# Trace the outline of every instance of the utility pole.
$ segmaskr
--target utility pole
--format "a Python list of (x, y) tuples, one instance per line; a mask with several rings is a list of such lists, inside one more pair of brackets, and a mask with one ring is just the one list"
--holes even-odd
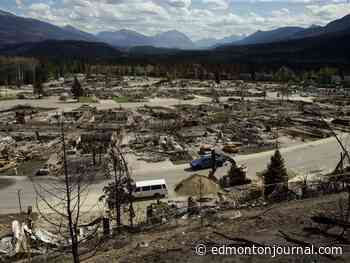
[(22, 210), (21, 195), (22, 191), (23, 190), (19, 189), (17, 191), (19, 206), (20, 214), (22, 214)]
[(199, 196), (200, 194), (199, 199), (199, 205), (200, 209), (199, 209), (201, 224), (201, 228), (203, 228), (204, 223), (203, 221), (202, 206), (201, 204), (203, 196), (202, 198), (202, 193), (203, 195), (202, 191), (203, 193), (202, 186), (203, 188), (202, 181), (202, 177), (200, 174), (200, 182), (199, 182), (200, 184), (199, 189), (200, 191)]

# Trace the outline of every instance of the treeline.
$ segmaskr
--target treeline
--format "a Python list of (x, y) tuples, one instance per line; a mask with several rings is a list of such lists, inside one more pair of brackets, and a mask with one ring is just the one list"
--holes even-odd
[(52, 79), (58, 79), (65, 76), (72, 74), (79, 73), (86, 73), (92, 67), (83, 61), (73, 60), (62, 61), (43, 59), (39, 59), (19, 57), (0, 57), (0, 85), (11, 85), (16, 86), (39, 83), (42, 83)]
[(0, 85), (18, 85), (30, 83), (33, 83), (35, 76), (34, 71), (35, 73), (35, 67), (37, 67), (38, 63), (36, 59), (16, 57), (9, 58), (7, 57), (0, 57)]
[(80, 60), (39, 59), (25, 58), (18, 58), (0, 57), (0, 85), (12, 85), (33, 84), (36, 82), (44, 82), (50, 79), (58, 79), (61, 77), (66, 77), (78, 73), (83, 73), (88, 75), (95, 74), (107, 74), (119, 76), (138, 76), (159, 77), (172, 79), (179, 78), (213, 79), (216, 73), (219, 71), (223, 78), (235, 78), (242, 71), (248, 70), (248, 68), (241, 65), (226, 65), (210, 64), (204, 65), (193, 63), (179, 63), (175, 64), (167, 63), (138, 63), (138, 61), (130, 62), (123, 61), (92, 63), (88, 61)]
[[(284, 66), (292, 70), (297, 76), (301, 76), (307, 72), (317, 72), (324, 68), (336, 68), (341, 76), (350, 75), (350, 54), (349, 50), (350, 40), (350, 33), (345, 31), (340, 34), (282, 42), (240, 46), (230, 45), (211, 50), (184, 50), (162, 49), (147, 47), (139, 47), (126, 51), (122, 51), (106, 44), (80, 41), (45, 41), (37, 43), (25, 43), (9, 46), (0, 50), (0, 54), (7, 56), (27, 57), (28, 59), (15, 58), (0, 65), (1, 81), (5, 83), (34, 82), (37, 78), (42, 79), (58, 78), (74, 73), (84, 73), (89, 74), (107, 71), (120, 75), (144, 75), (157, 77), (178, 78), (213, 79), (219, 75), (224, 79), (236, 79), (242, 74), (249, 74), (252, 80), (259, 80), (255, 78), (260, 74), (275, 74), (280, 68)], [(29, 59), (34, 57), (38, 60)], [(35, 73), (33, 75), (33, 65)]]
[(307, 68), (298, 68), (288, 65), (286, 67), (278, 65), (254, 64), (234, 63), (230, 64), (181, 62), (173, 63), (166, 62), (158, 63), (131, 61), (124, 59), (113, 61), (99, 62), (99, 63), (81, 59), (80, 60), (68, 59), (53, 59), (43, 58), (39, 59), (15, 57), (0, 57), (0, 85), (17, 85), (41, 83), (78, 73), (83, 73), (87, 75), (98, 74), (104, 74), (114, 76), (141, 76), (166, 78), (170, 80), (178, 78), (188, 78), (201, 80), (212, 79), (242, 79), (243, 75), (250, 80), (296, 81), (300, 81), (310, 79), (314, 79), (324, 83), (329, 83), (333, 75), (338, 75), (342, 78), (346, 75), (350, 75), (348, 68), (344, 66), (330, 67), (321, 65)]

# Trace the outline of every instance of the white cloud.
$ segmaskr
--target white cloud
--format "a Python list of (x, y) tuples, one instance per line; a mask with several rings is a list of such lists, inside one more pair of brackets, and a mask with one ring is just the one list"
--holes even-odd
[(35, 3), (30, 5), (27, 11), (28, 11), (29, 16), (46, 20), (51, 21), (59, 21), (59, 18), (57, 17), (52, 13), (50, 5), (42, 3)]
[(229, 1), (227, 0), (202, 0), (204, 7), (213, 10), (227, 10), (229, 7)]
[(16, 5), (19, 9), (20, 8), (23, 6), (23, 1), (21, 0), (16, 0), (15, 3), (16, 1)]
[[(91, 32), (95, 32), (107, 30), (130, 29), (147, 34), (153, 34), (168, 30), (176, 29), (185, 33), (195, 39), (206, 37), (222, 37), (235, 34), (248, 34), (258, 30), (267, 30), (283, 26), (302, 26), (307, 27), (313, 24), (323, 25), (327, 23), (350, 13), (350, 5), (341, 0), (251, 0), (57, 0), (26, 5), (22, 0), (16, 0), (17, 6), (21, 5), (26, 15), (51, 22), (60, 25), (69, 24)], [(262, 6), (261, 10), (255, 7), (256, 3)]]
[(346, 3), (342, 3), (338, 4), (318, 5), (310, 5), (306, 6), (308, 15), (312, 16), (313, 17), (318, 17), (319, 19), (326, 20), (331, 20), (339, 18), (344, 16), (350, 14), (350, 4)]

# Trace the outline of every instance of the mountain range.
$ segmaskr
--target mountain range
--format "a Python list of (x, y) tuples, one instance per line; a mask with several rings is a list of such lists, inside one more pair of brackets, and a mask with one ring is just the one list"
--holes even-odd
[(71, 26), (60, 27), (52, 24), (35, 19), (22, 17), (0, 10), (0, 47), (3, 46), (22, 43), (39, 42), (47, 40), (72, 40), (94, 42), (105, 42), (115, 47), (128, 48), (138, 46), (151, 46), (163, 48), (194, 49), (196, 45), (184, 34), (175, 30), (165, 32), (152, 36), (147, 36), (131, 30), (123, 30), (112, 32), (105, 31), (94, 35), (77, 29)]
[(50, 39), (59, 40), (80, 40), (94, 42), (99, 41), (94, 35), (90, 34), (68, 27), (62, 28), (36, 19), (20, 17), (7, 12), (1, 11), (0, 14), (0, 46), (11, 44), (17, 44), (23, 42), (38, 42)]
[[(141, 54), (143, 49), (147, 53), (165, 53), (168, 48), (170, 53), (174, 53), (174, 49), (184, 50), (207, 49), (214, 49), (222, 46), (239, 45), (237, 46), (271, 43), (296, 40), (332, 34), (342, 34), (350, 31), (350, 14), (344, 17), (329, 23), (325, 26), (312, 26), (308, 28), (296, 27), (283, 27), (267, 31), (259, 31), (247, 36), (236, 36), (234, 35), (220, 39), (210, 38), (193, 41), (183, 33), (175, 30), (165, 32), (150, 36), (145, 35), (131, 30), (121, 30), (112, 32), (108, 31), (101, 32), (95, 35), (80, 30), (71, 26), (60, 27), (49, 23), (34, 19), (22, 17), (0, 10), (0, 48), (22, 50), (24, 46), (19, 45), (25, 43), (27, 47), (34, 48), (30, 43), (37, 43), (45, 41), (81, 41), (99, 43), (97, 42), (105, 43), (124, 52), (132, 50), (133, 53)], [(106, 49), (106, 45), (96, 45), (95, 43), (94, 48), (98, 47)]]
[(209, 49), (232, 44), (239, 45), (244, 45), (269, 43), (314, 37), (326, 34), (341, 32), (346, 30), (350, 30), (350, 14), (340, 19), (331, 22), (324, 26), (313, 25), (308, 28), (298, 27), (282, 27), (267, 31), (263, 31), (259, 30), (252, 34), (247, 36), (243, 35), (234, 35), (222, 38), (223, 39), (207, 38), (193, 41), (184, 34), (175, 30), (166, 32), (153, 36), (147, 36), (131, 30), (122, 30), (114, 32), (102, 32), (96, 35), (99, 39), (114, 46), (124, 47), (149, 46), (164, 48), (195, 49)]
[(282, 27), (273, 30), (267, 31), (261, 31), (259, 30), (256, 32), (239, 41), (237, 41), (234, 43), (241, 45), (266, 43), (282, 41), (287, 39), (292, 38), (292, 36), (304, 30), (304, 28), (298, 27)]
[(334, 34), (339, 32), (343, 32), (350, 29), (350, 14), (344, 17), (333, 21), (329, 23), (323, 27), (321, 26), (313, 25), (308, 28), (296, 27), (283, 27), (268, 31), (258, 31), (252, 34), (241, 40), (234, 43), (238, 45), (257, 44), (278, 42), (298, 39), (302, 39), (311, 37), (315, 37), (328, 34)]
[(151, 36), (147, 36), (131, 30), (120, 30), (115, 32), (106, 31), (98, 33), (97, 36), (99, 39), (113, 46), (120, 47), (150, 46), (162, 48), (195, 49), (195, 44), (184, 34), (178, 31), (174, 30), (165, 32)]
[(219, 47), (217, 46), (229, 44), (242, 40), (246, 37), (243, 35), (232, 35), (230, 36), (219, 39), (215, 38), (209, 38), (201, 39), (195, 42), (194, 43), (197, 49), (205, 49)]

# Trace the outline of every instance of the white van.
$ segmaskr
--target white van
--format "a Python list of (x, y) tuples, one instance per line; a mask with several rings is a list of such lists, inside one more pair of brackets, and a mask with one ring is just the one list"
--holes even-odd
[(166, 182), (163, 178), (158, 180), (152, 180), (140, 181), (136, 182), (136, 188), (133, 194), (134, 198), (139, 198), (156, 197), (154, 198), (167, 197), (168, 195), (168, 191)]

